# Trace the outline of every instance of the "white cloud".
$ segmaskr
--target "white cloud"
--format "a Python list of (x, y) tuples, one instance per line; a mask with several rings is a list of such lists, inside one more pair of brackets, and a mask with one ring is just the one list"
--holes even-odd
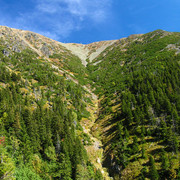
[[(110, 7), (111, 3), (111, 1), (109, 0), (37, 0), (37, 6), (36, 6), (38, 10), (44, 13), (50, 13), (48, 14), (58, 13), (56, 14), (65, 13), (75, 16), (76, 18), (80, 17), (87, 18), (93, 18), (99, 19), (99, 17), (101, 21), (105, 20), (108, 9)], [(103, 17), (102, 19), (102, 15), (103, 13)], [(101, 14), (101, 16), (98, 15)]]
[(11, 17), (10, 20), (4, 25), (8, 25), (9, 22), (10, 26), (17, 28), (24, 29), (28, 29), (55, 39), (60, 41), (65, 39), (67, 37), (74, 31), (81, 30), (85, 25), (83, 24), (88, 24), (96, 26), (106, 21), (110, 10), (111, 4), (111, 0), (34, 0), (34, 9), (30, 10), (25, 13), (20, 14), (16, 17)]
[(79, 30), (79, 29), (83, 28), (84, 21), (85, 22), (89, 22), (89, 24), (97, 25), (100, 23), (105, 22), (105, 21), (108, 16), (111, 5), (111, 0), (59, 0), (37, 0), (36, 3), (37, 14), (41, 14), (43, 17), (47, 17), (43, 20), (47, 22), (48, 22), (48, 16), (52, 16), (51, 22), (47, 23), (50, 24), (55, 28), (54, 32), (57, 36), (62, 37), (66, 37), (73, 31)]

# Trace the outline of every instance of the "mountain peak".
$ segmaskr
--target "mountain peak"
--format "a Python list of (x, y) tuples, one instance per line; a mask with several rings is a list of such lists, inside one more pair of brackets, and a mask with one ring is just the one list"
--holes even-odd
[(82, 62), (82, 64), (86, 66), (88, 62), (85, 60), (89, 59), (91, 61), (90, 62), (94, 59), (103, 51), (108, 47), (116, 42), (117, 40), (104, 41), (96, 42), (84, 45), (85, 44), (68, 43), (64, 43), (56, 41), (41, 35), (40, 34), (29, 31), (22, 30), (11, 28), (4, 26), (0, 26), (0, 37), (7, 42), (4, 44), (9, 44), (10, 46), (9, 47), (14, 51), (20, 52), (22, 49), (29, 48), (34, 51), (40, 56), (43, 56), (48, 57), (53, 54), (59, 52), (63, 52), (65, 49), (70, 51), (73, 54), (80, 58)]

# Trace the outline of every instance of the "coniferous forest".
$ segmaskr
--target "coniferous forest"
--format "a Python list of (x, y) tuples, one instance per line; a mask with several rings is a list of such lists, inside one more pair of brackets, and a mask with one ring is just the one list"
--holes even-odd
[[(51, 179), (76, 180), (85, 180), (122, 179), (132, 180), (137, 179), (149, 179), (153, 180), (164, 179), (180, 179), (180, 33), (173, 33), (157, 30), (140, 36), (134, 35), (117, 41), (106, 49), (92, 61), (88, 63), (86, 67), (82, 65), (81, 60), (67, 50), (52, 53), (49, 57), (41, 56), (31, 48), (24, 48), (19, 51), (11, 49), (7, 39), (0, 39), (0, 179), (37, 180)], [(103, 150), (102, 166), (106, 169), (109, 174), (108, 178), (88, 154), (88, 148), (94, 143), (92, 137), (99, 139), (103, 145), (96, 148)], [(87, 134), (81, 122), (91, 119), (93, 113), (96, 117)], [(98, 96), (98, 107), (96, 112), (90, 112), (95, 107), (93, 96)]]

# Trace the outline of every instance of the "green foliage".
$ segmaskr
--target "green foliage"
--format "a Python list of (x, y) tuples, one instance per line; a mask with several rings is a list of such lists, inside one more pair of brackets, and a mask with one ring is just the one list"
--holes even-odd
[[(94, 167), (89, 161), (84, 145), (90, 145), (91, 143), (89, 136), (83, 132), (80, 122), (82, 117), (89, 118), (91, 113), (87, 111), (87, 104), (92, 104), (91, 98), (87, 97), (83, 85), (90, 83), (92, 89), (94, 88), (100, 99), (100, 107), (98, 117), (98, 123), (103, 119), (103, 128), (109, 130), (103, 134), (103, 141), (108, 140), (107, 145), (107, 157), (112, 156), (110, 168), (114, 177), (118, 174), (124, 178), (123, 173), (128, 172), (132, 173), (134, 178), (144, 179), (148, 178), (153, 179), (163, 179), (165, 175), (169, 179), (179, 179), (179, 159), (174, 157), (179, 157), (180, 125), (180, 83), (179, 79), (180, 75), (180, 55), (176, 52), (179, 47), (180, 33), (170, 33), (160, 30), (158, 30), (138, 37), (130, 37), (120, 41), (108, 48), (102, 53), (91, 63), (89, 62), (86, 69), (82, 64), (79, 58), (66, 51), (52, 55), (52, 62), (50, 62), (42, 58), (38, 58), (36, 53), (26, 49), (19, 53), (12, 52), (7, 58), (3, 53), (5, 47), (0, 45), (0, 138), (5, 138), (6, 143), (0, 143), (1, 159), (0, 178), (9, 179), (93, 179), (103, 179), (101, 172)], [(52, 63), (62, 70), (66, 70), (64, 75), (52, 67)], [(137, 171), (131, 168), (137, 165)], [(96, 66), (92, 63), (100, 61)], [(150, 156), (148, 164), (146, 156)], [(82, 135), (77, 137), (77, 132)], [(74, 78), (75, 82), (70, 79)], [(176, 48), (168, 48), (172, 46)]]
[(0, 179), (9, 180), (7, 179), (11, 180), (15, 179), (14, 176), (15, 164), (13, 160), (10, 156), (10, 155), (7, 151), (5, 147), (4, 146), (6, 145), (2, 145), (6, 142), (3, 143), (1, 140), (0, 149)]
[(86, 77), (87, 71), (86, 69), (79, 58), (78, 57), (74, 55), (69, 52), (63, 52), (65, 53), (58, 54), (54, 54), (50, 56), (50, 58), (57, 59), (58, 59), (60, 64), (62, 64), (64, 69), (69, 71), (73, 73), (74, 73), (74, 75), (79, 81), (82, 85), (87, 83), (88, 79)]
[(29, 180), (31, 179), (42, 180), (42, 179), (39, 175), (34, 172), (27, 166), (28, 167), (24, 166), (20, 166), (22, 167), (19, 167), (16, 169), (15, 176), (17, 180)]
[(142, 151), (141, 149), (142, 154), (142, 158), (146, 158), (146, 156), (144, 146), (142, 146)]
[[(124, 39), (113, 45), (111, 48), (107, 49), (91, 63), (87, 65), (90, 79), (95, 82), (92, 86), (96, 88), (96, 93), (101, 97), (99, 121), (107, 119), (107, 124), (105, 121), (103, 128), (107, 126), (110, 131), (104, 133), (105, 141), (110, 137), (114, 137), (110, 140), (114, 143), (109, 153), (115, 155), (115, 160), (122, 170), (117, 174), (122, 174), (136, 163), (146, 160), (146, 155), (159, 156), (162, 148), (168, 153), (174, 153), (179, 157), (180, 123), (180, 110), (179, 106), (180, 98), (180, 83), (179, 79), (180, 75), (180, 56), (177, 52), (176, 48), (168, 48), (171, 47), (179, 47), (180, 33), (171, 33), (159, 30), (137, 37)], [(132, 173), (137, 173), (142, 179), (148, 177), (148, 173), (140, 173), (138, 170)], [(151, 149), (151, 143), (156, 147), (160, 147), (155, 150)], [(177, 166), (172, 168), (172, 172), (176, 172), (178, 167)], [(96, 65), (92, 64), (101, 60), (103, 60)], [(148, 166), (140, 164), (139, 169), (143, 166)], [(114, 176), (118, 172), (114, 171)], [(122, 179), (127, 177), (122, 175)], [(162, 172), (162, 166), (159, 171)], [(113, 128), (110, 127), (113, 123)]]
[[(68, 180), (75, 179), (78, 174), (87, 173), (87, 179), (95, 177), (96, 168), (89, 166), (89, 160), (85, 149), (82, 143), (82, 137), (77, 136), (77, 130), (83, 134), (83, 129), (79, 130), (79, 122), (82, 117), (89, 117), (89, 113), (86, 109), (86, 103), (85, 91), (82, 86), (77, 84), (63, 76), (60, 75), (52, 68), (50, 63), (43, 59), (39, 59), (36, 54), (29, 50), (25, 50), (20, 53), (15, 53), (8, 57), (8, 61), (0, 62), (0, 83), (3, 83), (0, 87), (0, 137), (6, 137), (6, 144), (0, 144), (1, 163), (0, 166), (0, 178), (5, 179), (61, 179)], [(81, 172), (81, 165), (82, 163), (87, 172)], [(89, 137), (84, 134), (85, 140), (90, 143)], [(73, 60), (76, 62), (77, 58)], [(74, 66), (72, 64), (68, 66)]]
[(154, 160), (152, 156), (150, 156), (149, 161), (150, 169), (149, 167), (149, 172), (150, 178), (151, 180), (155, 180), (159, 179), (159, 175), (155, 166), (155, 164)]

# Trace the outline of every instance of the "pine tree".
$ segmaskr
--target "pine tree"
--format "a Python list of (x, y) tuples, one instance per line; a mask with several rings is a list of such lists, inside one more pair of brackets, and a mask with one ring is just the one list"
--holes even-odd
[(167, 154), (166, 155), (165, 150), (161, 155), (161, 165), (162, 173), (162, 177), (168, 177), (169, 175), (168, 176), (169, 172), (169, 170), (168, 172), (170, 165), (169, 160)]
[(70, 160), (70, 158), (64, 154), (61, 154), (60, 157), (60, 162), (59, 166), (60, 170), (59, 179), (69, 180), (73, 179), (71, 178), (72, 176), (72, 168)]
[(160, 130), (159, 128), (160, 132), (159, 130), (160, 134), (160, 135), (163, 140), (163, 141), (167, 142), (167, 138), (168, 132), (166, 122), (163, 120), (161, 120), (160, 125)]
[(141, 180), (145, 180), (145, 179), (147, 172), (147, 168), (145, 167), (144, 166), (141, 170), (140, 176), (139, 179)]
[(175, 168), (175, 164), (173, 160), (173, 157), (168, 158), (170, 159), (169, 173), (169, 179), (176, 179), (177, 175), (176, 169)]
[(149, 96), (148, 97), (152, 105), (154, 105), (156, 101), (155, 100), (153, 90), (152, 88), (149, 93)]
[(136, 154), (139, 150), (138, 142), (137, 137), (138, 136), (134, 136), (133, 139), (133, 145), (132, 150), (133, 154)]
[(142, 158), (145, 159), (146, 157), (144, 146), (143, 144), (142, 148), (141, 153), (142, 151)]
[(89, 180), (89, 174), (87, 170), (87, 166), (83, 163), (82, 164), (78, 164), (76, 170), (76, 179), (79, 180)]
[(180, 180), (180, 169), (179, 167), (177, 174), (177, 179)]
[(149, 159), (150, 168), (149, 171), (150, 179), (153, 180), (158, 180), (159, 179), (159, 175), (157, 170), (155, 164), (154, 160), (152, 156), (150, 156)]
[(129, 141), (129, 133), (126, 127), (125, 129), (124, 136), (127, 142)]
[(16, 179), (14, 177), (15, 164), (12, 158), (11, 158), (3, 144), (0, 144), (0, 179), (5, 179), (12, 180)]
[(167, 137), (168, 144), (170, 149), (174, 151), (176, 154), (178, 152), (179, 144), (178, 140), (175, 134), (172, 130), (172, 128), (170, 128), (168, 132)]
[(103, 180), (103, 177), (100, 171), (101, 170), (97, 170), (95, 176), (95, 180)]

